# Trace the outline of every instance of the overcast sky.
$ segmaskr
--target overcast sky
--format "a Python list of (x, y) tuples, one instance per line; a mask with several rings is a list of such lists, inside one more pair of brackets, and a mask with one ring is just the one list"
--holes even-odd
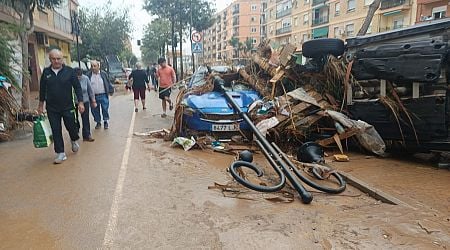
[[(133, 25), (133, 30), (131, 34), (132, 40), (133, 51), (136, 56), (140, 57), (140, 51), (137, 45), (137, 41), (143, 37), (143, 27), (150, 22), (152, 18), (146, 11), (142, 9), (143, 3), (144, 5), (144, 0), (135, 0), (131, 1), (127, 0), (111, 0), (111, 6), (113, 9), (128, 8), (130, 11), (130, 15), (131, 21)], [(108, 3), (108, 0), (78, 0), (81, 8), (95, 8), (99, 7), (104, 6)], [(218, 11), (222, 10), (233, 1), (231, 0), (208, 0), (215, 5)]]

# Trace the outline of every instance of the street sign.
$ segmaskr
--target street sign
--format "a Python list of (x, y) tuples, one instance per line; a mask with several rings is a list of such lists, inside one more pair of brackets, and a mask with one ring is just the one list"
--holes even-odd
[(193, 43), (192, 46), (192, 53), (202, 53), (203, 51), (203, 43)]
[(203, 38), (202, 34), (198, 32), (194, 32), (193, 34), (192, 32), (191, 40), (196, 43), (200, 43), (201, 42)]

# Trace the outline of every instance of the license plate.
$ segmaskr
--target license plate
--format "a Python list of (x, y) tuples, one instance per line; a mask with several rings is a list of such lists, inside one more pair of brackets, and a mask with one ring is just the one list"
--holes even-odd
[(237, 124), (213, 124), (212, 127), (212, 131), (238, 131), (239, 129), (239, 125)]

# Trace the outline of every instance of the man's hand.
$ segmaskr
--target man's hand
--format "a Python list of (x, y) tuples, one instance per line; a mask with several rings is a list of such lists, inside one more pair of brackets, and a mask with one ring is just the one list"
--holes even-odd
[(85, 109), (84, 104), (83, 102), (79, 102), (78, 105), (78, 110), (80, 113), (84, 113)]
[(96, 108), (97, 106), (97, 104), (95, 100), (92, 100), (91, 102), (91, 106), (92, 108)]
[(38, 115), (41, 115), (43, 112), (43, 106), (44, 106), (43, 102), (40, 102), (37, 110)]

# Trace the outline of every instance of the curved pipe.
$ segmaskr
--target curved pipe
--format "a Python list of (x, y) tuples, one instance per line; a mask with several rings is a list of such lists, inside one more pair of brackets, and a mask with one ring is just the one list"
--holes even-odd
[(270, 186), (264, 186), (252, 183), (240, 176), (237, 170), (242, 167), (246, 167), (253, 170), (257, 175), (259, 177), (263, 176), (263, 172), (260, 168), (253, 164), (248, 162), (242, 161), (236, 161), (231, 164), (229, 169), (231, 174), (236, 180), (238, 182), (244, 186), (253, 190), (261, 192), (273, 192), (281, 190), (285, 185), (286, 180), (284, 175), (280, 172), (277, 171), (277, 173), (280, 177), (280, 181), (277, 185), (269, 187)]
[(288, 164), (290, 168), (295, 174), (295, 175), (309, 186), (321, 191), (333, 194), (337, 194), (343, 192), (346, 188), (346, 183), (344, 179), (336, 172), (332, 173), (331, 175), (335, 177), (339, 183), (339, 187), (337, 188), (332, 188), (324, 186), (322, 186), (314, 182), (301, 174), (300, 172), (294, 165), (287, 157), (279, 148), (275, 143), (272, 143), (272, 146), (277, 150), (284, 161)]

